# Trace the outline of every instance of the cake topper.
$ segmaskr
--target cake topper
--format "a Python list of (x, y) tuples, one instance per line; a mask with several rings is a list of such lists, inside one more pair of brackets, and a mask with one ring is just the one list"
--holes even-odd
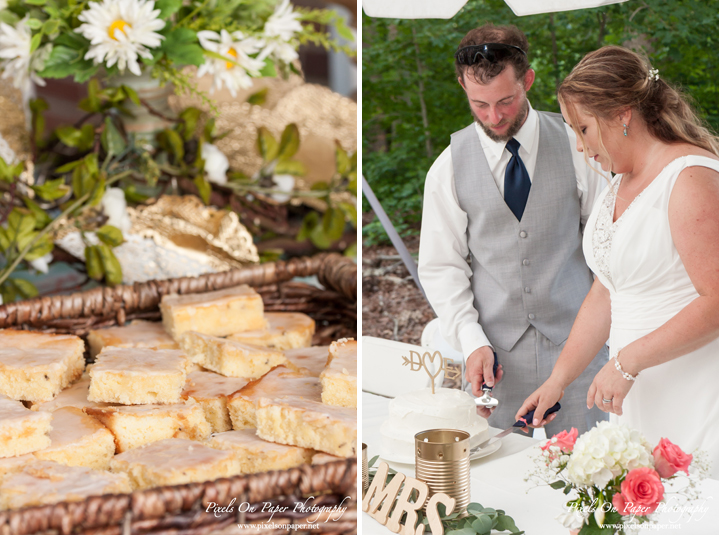
[[(416, 351), (410, 350), (410, 354), (409, 358), (403, 355), (403, 366), (410, 366), (411, 371), (419, 371), (423, 368), (431, 380), (432, 395), (435, 393), (435, 380), (443, 370), (447, 379), (454, 380), (461, 374), (461, 368), (457, 369), (448, 365), (453, 361), (449, 358), (444, 358), (439, 351), (429, 352), (425, 352), (422, 356)], [(439, 360), (439, 365), (437, 368), (436, 373), (432, 373), (431, 367), (437, 357)]]

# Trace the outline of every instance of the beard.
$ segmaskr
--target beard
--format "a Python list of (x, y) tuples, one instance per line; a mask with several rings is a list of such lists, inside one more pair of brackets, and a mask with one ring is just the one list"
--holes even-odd
[[(470, 110), (476, 122), (490, 139), (496, 142), (506, 142), (513, 138), (522, 126), (527, 116), (529, 107), (527, 99), (525, 98), (519, 112), (515, 118), (510, 124), (505, 133), (500, 135), (491, 130), (485, 123), (481, 122), (470, 107)], [(506, 123), (503, 121), (496, 125), (492, 125), (496, 127)]]

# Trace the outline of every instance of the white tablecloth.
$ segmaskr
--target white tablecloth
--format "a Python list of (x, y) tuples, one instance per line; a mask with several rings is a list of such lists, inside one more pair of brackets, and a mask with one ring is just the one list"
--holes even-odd
[[(529, 535), (556, 535), (569, 533), (555, 520), (566, 500), (562, 493), (547, 486), (537, 487), (523, 480), (534, 466), (529, 454), (540, 442), (516, 432), (502, 439), (502, 445), (498, 451), (484, 458), (472, 461), (470, 469), (471, 489), (471, 501), (480, 503), (484, 506), (503, 510), (515, 520), (517, 526)], [(716, 535), (719, 531), (719, 481), (710, 479), (701, 482), (702, 501), (692, 503), (694, 507), (703, 509), (692, 516), (680, 517), (680, 513), (663, 513), (658, 520), (655, 530), (641, 530), (648, 532), (689, 533), (693, 535)], [(381, 438), (379, 431), (381, 423), (387, 418), (389, 399), (363, 392), (362, 397), (362, 441), (368, 445), (368, 460), (380, 453)], [(359, 533), (366, 535), (389, 535), (391, 531), (363, 512), (360, 519)], [(414, 478), (414, 467), (410, 465), (387, 463), (393, 468)], [(494, 434), (500, 430), (490, 428), (490, 433)]]

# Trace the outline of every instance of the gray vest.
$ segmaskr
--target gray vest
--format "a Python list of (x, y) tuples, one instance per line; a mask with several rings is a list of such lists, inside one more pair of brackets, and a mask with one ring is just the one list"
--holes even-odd
[(556, 345), (566, 340), (580, 307), (593, 281), (581, 249), (580, 208), (576, 178), (564, 123), (558, 114), (539, 112), (539, 128), (538, 155), (529, 196), (521, 221), (517, 220), (506, 204), (492, 176), (474, 126), (470, 126), (451, 135), (451, 150), (456, 191), (460, 207), (468, 216), (467, 240), (471, 258), (474, 305), (479, 314), (479, 321), (492, 344), (508, 352), (531, 324)]

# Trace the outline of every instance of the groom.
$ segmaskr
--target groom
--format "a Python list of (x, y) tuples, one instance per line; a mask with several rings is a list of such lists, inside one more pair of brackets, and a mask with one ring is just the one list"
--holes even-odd
[[(596, 197), (607, 181), (591, 169), (576, 149), (576, 136), (559, 114), (534, 111), (525, 96), (536, 76), (527, 59), (528, 43), (525, 35), (514, 26), (499, 27), (489, 24), (470, 31), (459, 44), (455, 65), (459, 82), (466, 93), (475, 123), (452, 135), (451, 144), (436, 160), (426, 177), (419, 258), (419, 275), (426, 294), (440, 320), (443, 337), (466, 356), (466, 378), (475, 397), (481, 395), (481, 383), (496, 384), (493, 394), (500, 402), (489, 418), (490, 425), (503, 429), (511, 426), (522, 402), (549, 377), (593, 279), (582, 254), (582, 230)], [(582, 433), (607, 416), (601, 410), (586, 408), (586, 396), (591, 380), (607, 360), (605, 346), (586, 370), (563, 394), (562, 409), (546, 427), (548, 436), (575, 426)], [(503, 370), (493, 377), (493, 350)]]

